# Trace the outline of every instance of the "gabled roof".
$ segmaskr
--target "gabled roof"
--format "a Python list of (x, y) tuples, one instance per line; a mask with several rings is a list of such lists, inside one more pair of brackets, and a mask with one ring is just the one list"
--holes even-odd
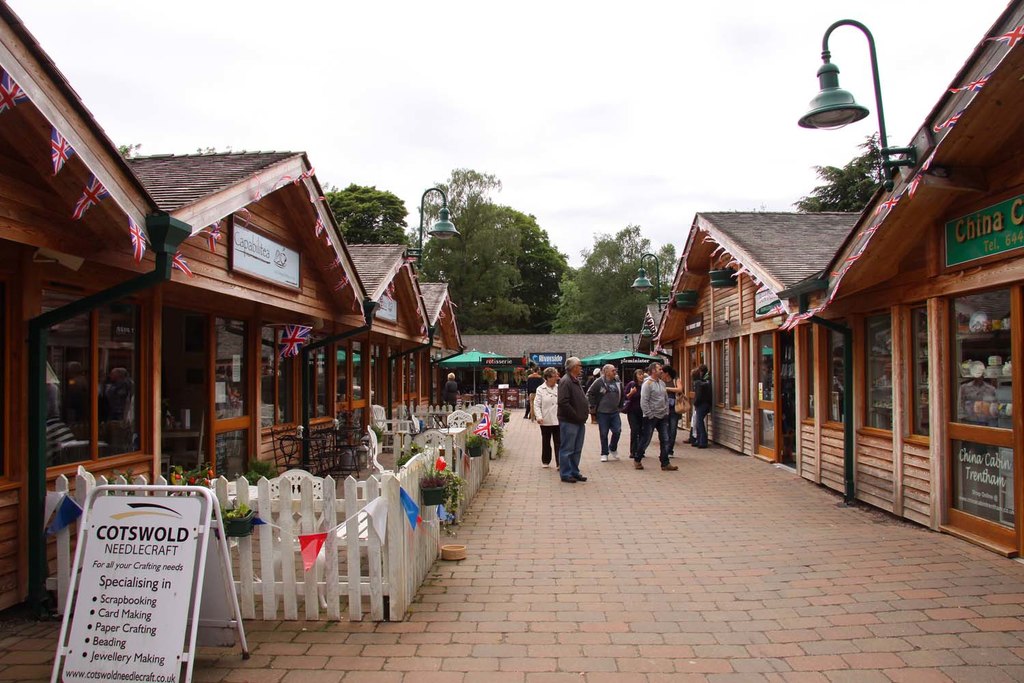
[(375, 244), (361, 244), (359, 245), (348, 245), (352, 260), (366, 289), (368, 295), (372, 300), (377, 301), (397, 274), (404, 264), (404, 257), (407, 247), (403, 245)]
[(764, 275), (768, 285), (777, 285), (785, 289), (825, 269), (855, 225), (860, 213), (700, 212), (695, 219), (695, 226), (707, 231), (718, 244), (750, 271)]
[(430, 324), (433, 325), (437, 320), (440, 315), (444, 302), (447, 296), (448, 285), (445, 283), (432, 283), (420, 282), (420, 288), (422, 293)]
[(623, 334), (502, 334), (500, 335), (463, 335), (463, 342), (467, 347), (495, 353), (502, 356), (517, 358), (531, 352), (564, 352), (581, 358), (623, 348)]
[(129, 160), (129, 165), (157, 203), (159, 209), (170, 212), (252, 177), (261, 171), (281, 161), (303, 155), (298, 152), (233, 152), (227, 153), (180, 155), (161, 155), (138, 157)]

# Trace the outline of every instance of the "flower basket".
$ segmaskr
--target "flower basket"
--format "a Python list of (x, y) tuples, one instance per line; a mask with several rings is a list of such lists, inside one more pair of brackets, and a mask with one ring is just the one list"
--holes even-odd
[(470, 457), (480, 457), (482, 454), (487, 441), (478, 435), (469, 435), (466, 440), (466, 446)]
[(692, 308), (696, 306), (698, 302), (698, 290), (683, 290), (675, 293), (675, 306), (681, 309)]
[(253, 521), (255, 517), (255, 512), (250, 510), (244, 516), (233, 518), (224, 517), (223, 521), (225, 537), (246, 537), (252, 535)]
[(737, 284), (736, 272), (731, 269), (718, 269), (709, 271), (710, 283), (711, 287), (719, 288), (732, 287)]
[(445, 498), (445, 487), (443, 486), (437, 487), (421, 488), (420, 490), (422, 503), (425, 506), (435, 506), (443, 503)]

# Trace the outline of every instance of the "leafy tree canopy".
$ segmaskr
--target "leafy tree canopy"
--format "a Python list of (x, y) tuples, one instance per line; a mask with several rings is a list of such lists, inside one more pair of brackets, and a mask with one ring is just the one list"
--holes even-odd
[[(448, 182), (439, 186), (448, 196), (451, 218), (462, 239), (439, 240), (426, 238), (422, 263), (422, 280), (447, 282), (453, 301), (457, 305), (460, 325), (466, 333), (503, 333), (548, 332), (556, 313), (560, 280), (567, 267), (566, 257), (550, 244), (547, 233), (538, 224), (535, 217), (492, 201), (492, 194), (502, 188), (496, 176), (467, 169), (455, 169)], [(436, 219), (441, 199), (431, 193), (423, 223), (428, 226)]]
[(347, 188), (340, 190), (330, 186), (325, 193), (328, 204), (347, 242), (353, 244), (408, 244), (406, 233), (406, 217), (408, 213), (401, 199), (389, 191), (379, 190), (375, 187), (350, 184)]
[[(655, 253), (659, 263), (660, 293), (664, 296), (668, 295), (676, 265), (675, 248), (669, 243), (654, 252), (648, 239), (642, 237), (640, 226), (630, 225), (614, 235), (604, 234), (596, 235), (593, 247), (583, 252), (585, 265), (566, 274), (562, 281), (562, 296), (553, 330), (557, 333), (594, 333), (635, 332), (639, 330), (643, 322), (646, 305), (654, 301), (654, 291), (639, 292), (631, 288), (637, 275), (643, 253)], [(645, 263), (648, 277), (653, 281), (655, 277), (649, 258)]]
[(878, 188), (881, 171), (881, 157), (877, 135), (871, 135), (858, 147), (865, 151), (841, 168), (830, 166), (816, 167), (816, 174), (825, 184), (817, 187), (807, 196), (801, 199), (793, 205), (801, 212), (861, 212)]

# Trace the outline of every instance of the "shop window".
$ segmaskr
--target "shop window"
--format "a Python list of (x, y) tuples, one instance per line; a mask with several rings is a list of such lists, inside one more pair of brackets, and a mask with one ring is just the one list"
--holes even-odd
[(363, 383), (364, 376), (363, 367), (362, 342), (354, 341), (352, 344), (352, 401), (364, 400)]
[(216, 318), (215, 323), (216, 341), (214, 400), (216, 418), (220, 420), (240, 417), (247, 414), (247, 371), (246, 354), (247, 324), (243, 321), (221, 318)]
[(276, 424), (289, 424), (294, 422), (294, 358), (281, 358), (279, 344), (282, 328), (274, 326), (264, 326), (261, 333), (261, 427), (270, 427)]
[(844, 358), (845, 349), (844, 338), (842, 334), (829, 330), (827, 334), (827, 346), (828, 350), (827, 367), (827, 379), (829, 388), (828, 419), (833, 422), (843, 423), (844, 419), (844, 403), (845, 399), (844, 382), (845, 363)]
[(216, 434), (215, 439), (215, 461), (216, 465), (215, 472), (217, 476), (223, 476), (231, 480), (243, 475), (248, 470), (248, 430), (235, 430)]
[(803, 374), (806, 402), (806, 415), (810, 420), (815, 418), (816, 358), (816, 352), (814, 344), (814, 329), (812, 325), (805, 325), (802, 330), (803, 340), (802, 346), (804, 370)]
[(139, 424), (140, 411), (136, 383), (140, 374), (139, 359), (139, 323), (137, 306), (129, 304), (113, 304), (98, 311), (99, 328), (98, 333), (98, 375), (100, 383), (98, 395), (99, 443), (106, 444), (100, 454), (117, 455), (141, 450)]
[(335, 398), (336, 402), (341, 403), (348, 401), (348, 381), (347, 366), (348, 356), (347, 347), (343, 345), (337, 345), (335, 352), (335, 378), (336, 394)]
[(728, 356), (729, 354), (728, 366), (730, 370), (731, 382), (730, 386), (731, 390), (731, 405), (738, 407), (742, 407), (743, 403), (742, 398), (742, 385), (739, 340), (734, 338), (728, 341)]
[(954, 408), (954, 420), (961, 423), (1008, 429), (1013, 427), (1012, 408), (1010, 301), (1010, 290), (998, 290), (956, 298), (953, 303), (956, 328), (953, 355), (955, 365), (953, 386), (958, 386)]
[(885, 430), (891, 430), (893, 417), (892, 331), (890, 314), (871, 316), (865, 320), (866, 336), (868, 397), (867, 414), (867, 426)]
[(720, 397), (720, 404), (727, 406), (729, 401), (730, 376), (731, 368), (729, 364), (728, 345), (728, 341), (716, 342), (715, 348), (716, 354), (716, 363), (718, 372), (716, 373), (715, 392), (716, 396)]
[(325, 417), (330, 414), (327, 398), (327, 353), (323, 346), (312, 351), (307, 355), (312, 383), (312, 404), (310, 413), (313, 418)]
[(759, 360), (759, 374), (758, 397), (759, 401), (770, 402), (774, 400), (774, 345), (772, 333), (763, 333), (758, 336)]
[(926, 436), (930, 435), (929, 412), (930, 403), (929, 386), (928, 320), (926, 307), (921, 306), (911, 310), (911, 351), (912, 365), (911, 388), (911, 434)]

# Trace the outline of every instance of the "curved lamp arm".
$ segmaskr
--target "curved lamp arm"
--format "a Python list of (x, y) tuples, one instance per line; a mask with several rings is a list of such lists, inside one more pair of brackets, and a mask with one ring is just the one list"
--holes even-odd
[(829, 64), (831, 55), (828, 45), (829, 38), (834, 30), (842, 26), (852, 26), (860, 30), (865, 36), (868, 42), (878, 120), (881, 148), (884, 150), (888, 148), (888, 144), (882, 102), (875, 41), (871, 32), (863, 23), (850, 19), (845, 19), (834, 22), (825, 32), (822, 43), (822, 62)]

